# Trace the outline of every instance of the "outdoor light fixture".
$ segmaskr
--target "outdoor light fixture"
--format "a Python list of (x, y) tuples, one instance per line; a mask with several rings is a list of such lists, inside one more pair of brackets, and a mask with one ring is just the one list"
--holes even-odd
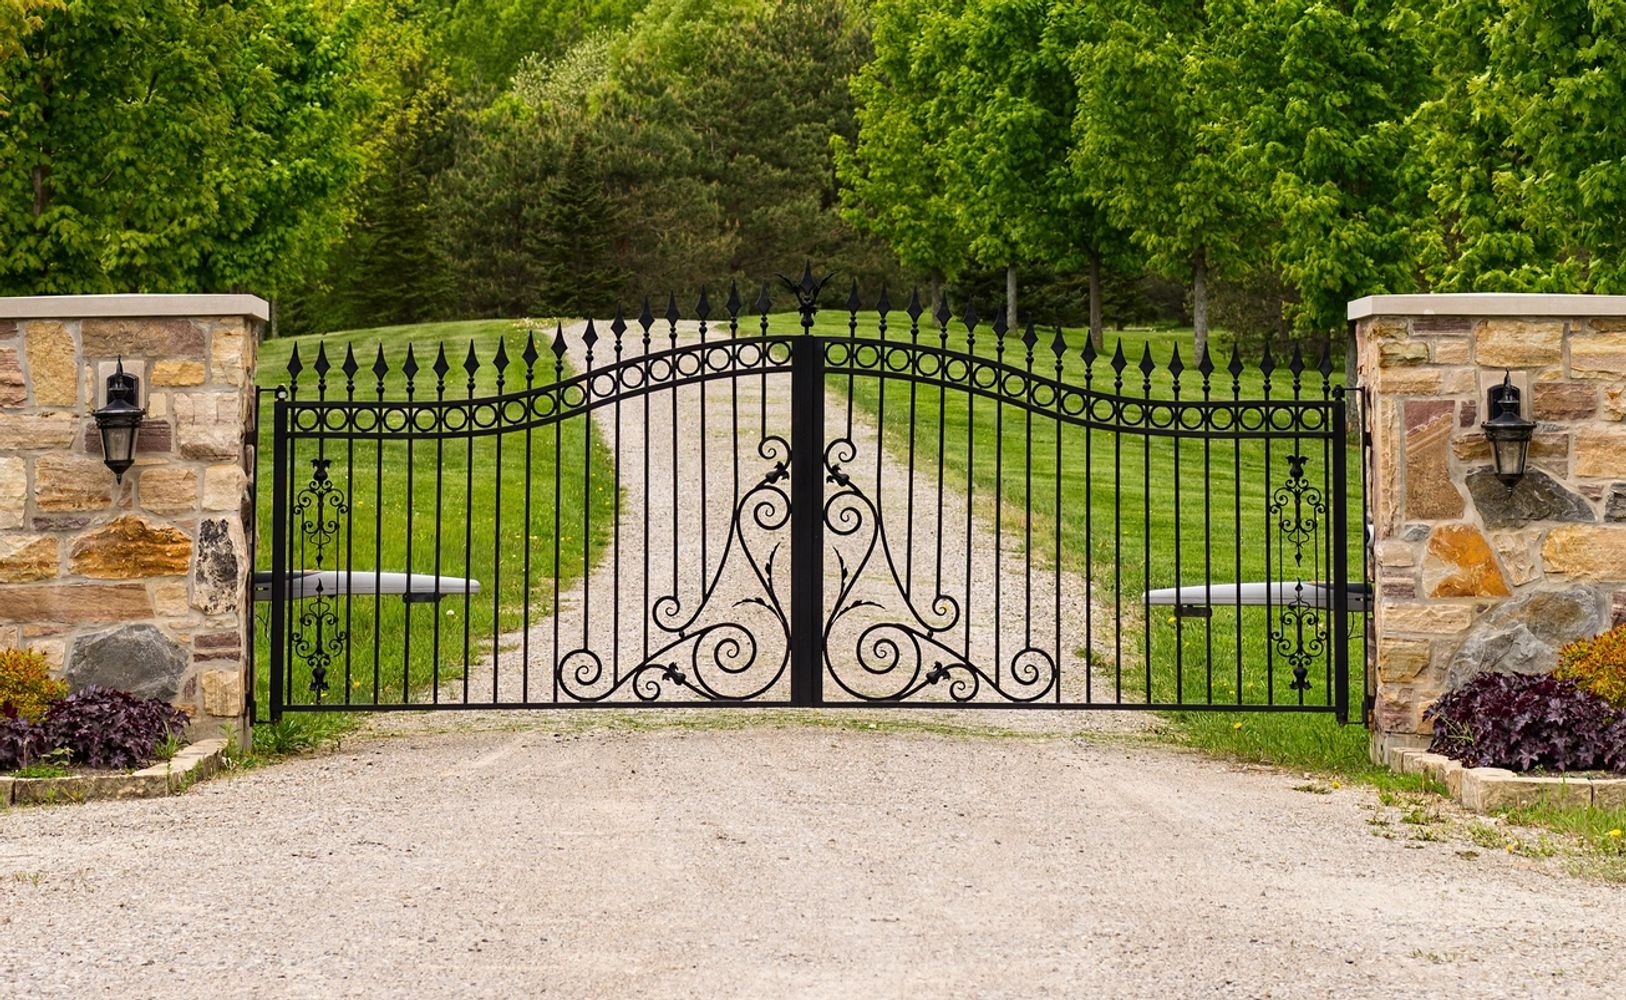
[(1521, 416), (1520, 390), (1512, 384), (1510, 371), (1505, 374), (1503, 383), (1491, 387), (1487, 395), (1487, 411), (1492, 417), (1480, 424), (1492, 449), (1496, 476), (1511, 491), (1525, 473), (1528, 448), (1536, 423)]
[(117, 481), (122, 482), (122, 475), (133, 463), (138, 429), (146, 412), (139, 404), (139, 379), (124, 372), (121, 357), (113, 374), (108, 377), (105, 405), (93, 413), (100, 434), (105, 465), (115, 473)]

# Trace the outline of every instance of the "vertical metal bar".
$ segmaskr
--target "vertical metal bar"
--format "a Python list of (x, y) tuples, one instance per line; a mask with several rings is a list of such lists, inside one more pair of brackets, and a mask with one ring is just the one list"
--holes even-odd
[(823, 343), (819, 338), (804, 336), (793, 339), (791, 356), (792, 380), (791, 511), (791, 702), (798, 706), (813, 706), (822, 703), (823, 567), (823, 451), (825, 424), (824, 367)]
[[(345, 523), (344, 592), (345, 606), (345, 644), (344, 687), (345, 703), (349, 705), (354, 687), (352, 676), (352, 655), (354, 634), (353, 621), (353, 563), (354, 512), (356, 507), (355, 446), (354, 430), (355, 412), (352, 408), (346, 414), (347, 430), (352, 432), (346, 437), (346, 474), (345, 485), (348, 507)], [(348, 348), (345, 366), (347, 378), (346, 395), (348, 403), (354, 403), (354, 378), (355, 368), (353, 348)]]
[(1334, 707), (1339, 724), (1347, 723), (1349, 706), (1348, 530), (1348, 491), (1344, 488), (1347, 476), (1347, 454), (1343, 436), (1347, 404), (1341, 390), (1334, 396), (1330, 432), (1333, 436), (1332, 458), (1334, 487), (1332, 491), (1334, 548), (1331, 577), (1333, 593), (1332, 608), (1334, 623)]
[(536, 354), (533, 330), (529, 332), (524, 357), (526, 364), (526, 374), (524, 458), (525, 476), (522, 581), (520, 590), (521, 612), (521, 701), (529, 703), (529, 668), (530, 664), (532, 572), (533, 506), (533, 422), (531, 415), (536, 404), (534, 388)]
[(288, 570), (287, 559), (288, 511), (288, 403), (280, 391), (274, 401), (273, 436), (273, 492), (272, 563), (269, 688), (269, 717), (273, 724), (281, 721), (284, 698), (283, 681), (287, 651), (285, 641)]
[[(443, 566), (442, 538), (444, 533), (439, 528), (444, 522), (444, 438), (437, 435), (435, 441), (436, 454), (435, 469), (435, 482), (434, 599), (431, 603), (432, 639), (431, 686), (431, 702), (439, 704), (439, 670), (442, 632), (441, 617), (441, 578)], [(434, 369), (436, 376), (436, 403), (444, 403), (446, 366), (444, 344), (439, 347)], [(465, 516), (468, 516), (469, 496), (464, 496)], [(444, 410), (437, 410), (443, 416)]]

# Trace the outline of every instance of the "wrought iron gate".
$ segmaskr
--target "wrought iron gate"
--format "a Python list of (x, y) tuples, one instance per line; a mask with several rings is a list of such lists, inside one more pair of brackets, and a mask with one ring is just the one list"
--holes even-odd
[(687, 320), (676, 306), (567, 333), (530, 330), (519, 357), (439, 348), (426, 366), (411, 343), (399, 362), (349, 346), (336, 364), (323, 342), (308, 370), (296, 349), (273, 405), (268, 705), (273, 719), (292, 711), (683, 705), (1007, 707), (1278, 710), (1348, 714), (1350, 645), (1349, 494), (1344, 388), (1334, 383), (1329, 344), (1311, 366), (1296, 346), (1283, 364), (1265, 347), (1259, 364), (1154, 354), (1120, 337), (1111, 353), (1050, 333), (924, 309), (917, 294), (900, 310), (885, 296), (866, 314), (854, 286), (839, 326), (819, 322), (822, 286), (809, 271), (790, 286), (798, 311), (776, 314), (766, 286), (749, 313), (733, 290), (717, 323), (705, 294)]

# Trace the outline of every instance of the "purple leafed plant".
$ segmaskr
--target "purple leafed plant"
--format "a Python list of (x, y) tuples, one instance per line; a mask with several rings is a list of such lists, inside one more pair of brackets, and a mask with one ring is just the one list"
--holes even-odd
[(10, 771), (30, 765), (51, 749), (46, 731), (42, 726), (31, 722), (13, 709), (0, 716), (0, 772)]
[(162, 701), (137, 697), (117, 690), (92, 686), (73, 693), (50, 708), (42, 722), (52, 747), (69, 749), (73, 765), (106, 768), (124, 768), (141, 766), (150, 761), (159, 744), (168, 736), (181, 737), (189, 720), (184, 712)]
[(1483, 673), (1436, 701), (1424, 715), (1435, 723), (1431, 749), (1473, 766), (1494, 766), (1519, 771), (1542, 769), (1556, 771), (1595, 770), (1626, 771), (1626, 713), (1617, 712), (1603, 698), (1578, 688), (1573, 682), (1546, 675)]

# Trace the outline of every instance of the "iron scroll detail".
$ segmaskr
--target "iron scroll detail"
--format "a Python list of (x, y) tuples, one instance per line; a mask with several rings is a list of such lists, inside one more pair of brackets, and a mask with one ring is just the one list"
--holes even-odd
[(1318, 604), (1307, 599), (1304, 560), (1307, 549), (1312, 547), (1327, 509), (1324, 495), (1305, 477), (1306, 456), (1296, 453), (1288, 456), (1289, 474), (1287, 482), (1273, 491), (1269, 508), (1285, 553), (1290, 550), (1295, 572), (1293, 598), (1280, 606), (1277, 623), (1272, 626), (1271, 642), (1292, 668), (1293, 679), (1289, 684), (1289, 689), (1302, 692), (1310, 690), (1309, 665), (1325, 652), (1327, 637), (1326, 623)]

